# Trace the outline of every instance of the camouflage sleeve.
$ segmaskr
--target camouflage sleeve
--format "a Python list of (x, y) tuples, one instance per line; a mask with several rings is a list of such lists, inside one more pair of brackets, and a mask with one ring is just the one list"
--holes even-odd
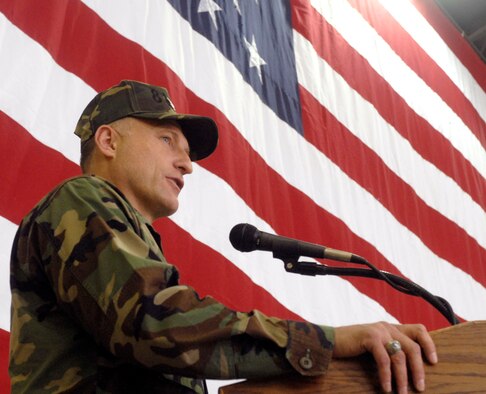
[(49, 217), (42, 217), (41, 225), (53, 241), (52, 259), (46, 266), (46, 272), (55, 290), (59, 305), (100, 344), (121, 360), (140, 364), (163, 373), (210, 378), (246, 378), (274, 375), (294, 370), (304, 375), (315, 375), (324, 373), (331, 358), (333, 343), (333, 328), (268, 317), (257, 311), (246, 313), (232, 311), (210, 297), (200, 298), (192, 288), (178, 284), (176, 268), (167, 263), (142, 218), (111, 188), (102, 182), (95, 183), (87, 177), (82, 181), (68, 183), (60, 190), (51, 203), (58, 206), (49, 210)]

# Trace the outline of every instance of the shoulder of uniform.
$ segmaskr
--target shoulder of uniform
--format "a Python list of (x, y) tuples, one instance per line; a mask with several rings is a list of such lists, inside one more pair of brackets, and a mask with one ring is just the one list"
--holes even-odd
[(71, 178), (58, 185), (50, 194), (50, 200), (51, 202), (57, 199), (64, 199), (70, 196), (74, 197), (77, 199), (90, 198), (106, 200), (106, 198), (111, 199), (125, 199), (123, 195), (118, 188), (117, 188), (112, 184), (104, 179), (93, 175), (82, 175), (77, 177)]
[[(124, 198), (115, 187), (103, 179), (95, 176), (87, 175), (81, 175), (64, 181), (58, 185), (32, 210), (31, 215), (33, 220), (47, 221), (54, 220), (53, 216), (62, 216), (68, 211), (76, 211), (81, 215), (91, 213), (93, 207), (113, 204)], [(83, 212), (88, 209), (91, 212)]]

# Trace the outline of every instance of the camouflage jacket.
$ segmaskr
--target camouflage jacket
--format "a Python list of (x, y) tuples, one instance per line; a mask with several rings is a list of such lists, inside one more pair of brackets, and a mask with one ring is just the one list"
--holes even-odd
[(315, 375), (324, 373), (331, 358), (333, 343), (333, 328), (268, 317), (256, 310), (249, 313), (234, 312), (210, 297), (201, 298), (192, 288), (178, 284), (178, 270), (165, 260), (160, 245), (160, 238), (150, 225), (128, 202), (117, 188), (96, 176), (81, 176), (64, 182), (44, 198), (21, 223), (13, 245), (10, 276), (12, 297), (10, 368), (12, 393), (107, 392), (126, 393), (169, 393), (204, 392), (203, 378), (225, 379), (270, 376), (295, 370), (304, 375)]

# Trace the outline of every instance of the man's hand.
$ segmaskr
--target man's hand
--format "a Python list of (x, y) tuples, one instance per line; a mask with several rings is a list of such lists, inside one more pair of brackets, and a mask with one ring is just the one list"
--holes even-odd
[[(425, 375), (421, 350), (422, 349), (428, 361), (433, 364), (437, 363), (437, 355), (435, 346), (429, 334), (423, 325), (394, 325), (383, 322), (371, 324), (355, 325), (335, 328), (335, 345), (332, 357), (339, 358), (352, 357), (368, 352), (372, 354), (377, 364), (379, 377), (383, 391), (392, 392), (392, 372), (396, 382), (398, 393), (408, 393), (407, 365), (411, 372), (414, 385), (418, 391), (423, 391), (425, 387)], [(388, 354), (386, 346), (392, 339), (400, 342), (402, 350), (392, 355)]]

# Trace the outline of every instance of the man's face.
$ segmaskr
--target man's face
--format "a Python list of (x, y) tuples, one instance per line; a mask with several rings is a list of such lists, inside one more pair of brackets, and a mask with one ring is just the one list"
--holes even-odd
[(115, 185), (121, 190), (133, 206), (151, 222), (157, 218), (173, 214), (178, 209), (178, 196), (184, 184), (183, 176), (192, 172), (192, 165), (189, 155), (189, 145), (178, 124), (170, 121), (162, 123), (158, 122), (149, 122), (133, 118), (123, 119), (128, 123), (122, 130), (118, 131), (118, 142), (114, 170)]

